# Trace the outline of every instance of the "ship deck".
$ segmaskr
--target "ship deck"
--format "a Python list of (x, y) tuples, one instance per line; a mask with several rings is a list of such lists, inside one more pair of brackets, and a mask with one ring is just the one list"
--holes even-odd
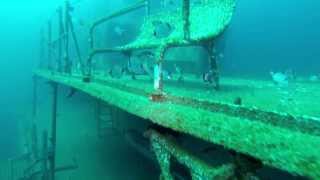
[[(194, 75), (187, 75), (182, 83), (172, 80), (164, 81), (165, 97), (160, 101), (152, 101), (150, 97), (153, 92), (153, 82), (148, 76), (140, 76), (135, 80), (125, 76), (118, 79), (112, 78), (100, 73), (96, 74), (90, 83), (83, 82), (81, 76), (58, 73), (45, 70), (37, 70), (34, 75), (50, 81), (82, 91), (109, 104), (157, 124), (204, 140), (254, 157), (260, 160), (266, 165), (278, 168), (296, 174), (316, 179), (320, 178), (320, 155), (317, 147), (320, 147), (320, 102), (316, 99), (320, 99), (320, 83), (313, 83), (301, 80), (291, 84), (287, 87), (278, 87), (269, 81), (254, 79), (234, 78), (230, 77), (221, 79), (221, 87), (220, 91), (215, 91), (208, 85), (202, 83), (201, 78)], [(241, 105), (234, 104), (235, 99), (241, 99)]]

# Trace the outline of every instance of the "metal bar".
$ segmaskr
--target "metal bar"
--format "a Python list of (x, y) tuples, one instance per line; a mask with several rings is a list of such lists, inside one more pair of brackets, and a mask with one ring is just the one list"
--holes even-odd
[(102, 24), (116, 17), (118, 17), (124, 15), (133, 11), (141, 8), (147, 5), (146, 0), (141, 0), (137, 2), (137, 3), (130, 6), (122, 9), (112, 14), (102, 18), (96, 21), (91, 25), (89, 33), (89, 46), (92, 52), (89, 57), (87, 61), (88, 71), (88, 75), (87, 73), (88, 78), (90, 78), (92, 73), (92, 59), (97, 53), (98, 52), (94, 52), (94, 32), (97, 27)]
[(44, 180), (48, 180), (48, 132), (46, 131), (44, 131), (42, 135), (42, 155), (43, 159), (42, 166), (42, 175), (41, 179)]
[(69, 17), (69, 24), (72, 37), (72, 38), (74, 41), (75, 48), (77, 56), (78, 56), (78, 60), (80, 64), (82, 73), (83, 75), (85, 74), (83, 65), (83, 61), (82, 60), (80, 48), (76, 34), (74, 30), (74, 26), (72, 20), (71, 22), (71, 17)]
[(9, 160), (10, 172), (10, 180), (14, 180), (14, 173), (13, 160), (11, 159)]
[(146, 5), (145, 3), (146, 9), (146, 15), (149, 16), (150, 16), (151, 12), (151, 4), (150, 0), (147, 0), (145, 1)]
[(100, 137), (101, 133), (100, 134), (101, 124), (100, 118), (101, 110), (101, 103), (99, 99), (96, 101), (95, 112), (95, 116), (97, 123), (97, 137), (102, 138)]
[[(63, 20), (63, 11), (62, 7), (59, 7), (58, 11), (58, 15), (59, 29), (59, 37), (62, 37), (64, 33)], [(62, 72), (62, 65), (63, 55), (62, 53), (63, 49), (62, 51), (63, 43), (61, 39), (59, 42), (58, 40), (58, 71), (61, 72)]]
[(161, 95), (163, 90), (163, 63), (164, 57), (168, 47), (166, 46), (162, 46), (157, 50), (156, 57), (156, 62), (154, 68), (154, 88), (156, 92), (156, 94)]
[(52, 24), (50, 20), (48, 23), (48, 52), (47, 56), (48, 54), (48, 58), (47, 62), (48, 61), (47, 67), (49, 70), (53, 67), (51, 67), (52, 56), (52, 52), (51, 54), (52, 50), (51, 46), (52, 36)]
[(190, 0), (183, 0), (183, 6), (182, 4), (183, 8), (182, 6), (183, 12), (182, 10), (183, 14), (183, 25), (184, 35), (184, 39), (189, 40), (190, 38)]
[(56, 134), (57, 116), (57, 110), (58, 88), (58, 84), (54, 82), (52, 82), (53, 93), (52, 100), (52, 108), (51, 131), (51, 139), (50, 137), (51, 143), (50, 154), (49, 158), (50, 172), (50, 180), (55, 180), (55, 176), (56, 160)]
[(37, 127), (35, 122), (33, 122), (32, 127), (31, 137), (32, 139), (31, 144), (32, 142), (31, 146), (32, 144), (32, 150), (31, 154), (34, 159), (38, 159), (39, 158), (38, 147), (38, 138)]
[(65, 63), (65, 72), (67, 73), (71, 73), (71, 63), (69, 57), (69, 33), (70, 29), (69, 24), (70, 26), (69, 20), (70, 22), (70, 16), (69, 12), (71, 8), (68, 0), (67, 2), (66, 0), (65, 5), (65, 23), (64, 21), (65, 25), (65, 57), (64, 55)]
[(43, 62), (45, 58), (45, 45), (46, 47), (45, 42), (45, 33), (44, 29), (41, 29), (40, 34), (41, 38), (40, 36), (40, 48), (39, 61), (39, 65), (37, 65), (41, 68), (43, 68)]
[(37, 83), (38, 85), (37, 80), (38, 80), (36, 76), (33, 76), (33, 90), (32, 105), (32, 110), (33, 118), (35, 118), (37, 113)]
[(220, 82), (219, 71), (217, 59), (217, 56), (214, 55), (213, 47), (214, 49), (214, 43), (212, 42), (208, 42), (205, 47), (208, 53), (208, 57), (209, 65), (210, 70), (213, 76), (214, 85), (216, 90), (219, 90), (220, 88)]

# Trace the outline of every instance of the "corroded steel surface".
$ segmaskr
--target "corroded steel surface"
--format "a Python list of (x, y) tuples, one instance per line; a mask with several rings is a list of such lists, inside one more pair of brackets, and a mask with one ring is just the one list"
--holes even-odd
[[(87, 93), (94, 97), (101, 99), (128, 112), (149, 120), (159, 125), (192, 135), (212, 143), (219, 144), (242, 153), (248, 154), (256, 158), (261, 160), (264, 164), (285, 170), (289, 172), (314, 178), (320, 178), (320, 155), (317, 151), (316, 147), (320, 147), (320, 137), (314, 132), (319, 130), (317, 125), (310, 131), (302, 126), (287, 127), (279, 124), (262, 120), (257, 120), (251, 116), (251, 113), (260, 109), (253, 109), (228, 105), (228, 109), (224, 103), (209, 101), (215, 105), (213, 109), (208, 106), (199, 105), (199, 100), (195, 99), (189, 99), (187, 103), (182, 103), (175, 100), (169, 100), (162, 102), (156, 102), (150, 101), (147, 90), (143, 89), (144, 83), (140, 84), (141, 88), (131, 87), (127, 87), (116, 81), (106, 80), (104, 82), (96, 81), (89, 83), (82, 82), (81, 78), (62, 74), (51, 73), (47, 71), (38, 71), (36, 74), (48, 80), (51, 80), (72, 87)], [(282, 117), (287, 117), (286, 114), (271, 112), (277, 116), (274, 116), (275, 120), (283, 121)], [(230, 108), (234, 108), (234, 110), (240, 113), (239, 117), (235, 114), (230, 114)], [(298, 119), (290, 119), (299, 125)], [(317, 119), (311, 119), (313, 123), (318, 124)], [(242, 110), (252, 112), (242, 114)], [(174, 96), (174, 98), (182, 99), (180, 97)], [(214, 109), (215, 108), (221, 109), (219, 111)], [(189, 92), (193, 94), (197, 92)], [(264, 117), (258, 117), (257, 119)]]

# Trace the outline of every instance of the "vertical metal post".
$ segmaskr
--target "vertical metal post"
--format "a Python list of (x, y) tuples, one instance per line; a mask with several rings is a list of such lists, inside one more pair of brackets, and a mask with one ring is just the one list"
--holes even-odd
[(157, 60), (157, 61), (154, 67), (154, 86), (156, 93), (158, 93), (162, 94), (163, 90), (163, 62), (166, 50), (167, 50), (167, 47), (165, 46), (161, 46), (157, 51), (157, 56), (156, 54)]
[(65, 35), (64, 33), (65, 37), (65, 53), (64, 57), (65, 61), (65, 72), (67, 73), (71, 73), (71, 63), (69, 57), (69, 27), (70, 29), (69, 25), (70, 17), (69, 12), (71, 7), (70, 6), (69, 1), (66, 1), (65, 4)]
[(35, 118), (37, 113), (37, 88), (38, 80), (36, 76), (33, 76), (33, 93), (32, 106), (33, 118)]
[(74, 26), (72, 21), (70, 20), (73, 18), (71, 18), (69, 13), (69, 25), (72, 37), (72, 38), (74, 41), (74, 42), (76, 53), (78, 57), (78, 59), (83, 76), (84, 74), (83, 65), (82, 60), (80, 48), (76, 34), (74, 30)]
[(101, 125), (101, 121), (100, 117), (101, 113), (101, 103), (99, 99), (97, 99), (96, 103), (95, 112), (95, 116), (97, 123), (97, 137), (101, 138), (101, 131), (100, 133)]
[(47, 162), (48, 158), (48, 132), (46, 131), (44, 131), (42, 135), (42, 155), (43, 161), (41, 169), (42, 167), (42, 178), (40, 179), (44, 180), (48, 180), (48, 160)]
[(37, 127), (35, 123), (33, 123), (32, 126), (31, 139), (32, 137), (31, 147), (32, 145), (31, 149), (32, 147), (32, 157), (33, 155), (32, 159), (33, 157), (35, 161), (36, 160), (39, 158), (38, 147), (38, 138)]
[(40, 47), (39, 62), (39, 68), (44, 68), (44, 64), (43, 63), (45, 59), (44, 56), (45, 58), (45, 33), (44, 29), (41, 29), (40, 32)]
[(50, 175), (50, 180), (55, 180), (55, 176), (56, 160), (56, 134), (57, 116), (57, 108), (58, 90), (58, 84), (54, 82), (52, 82), (53, 93), (52, 100), (52, 112), (51, 131), (51, 139), (50, 137), (51, 142), (50, 155), (49, 159)]
[(14, 164), (13, 166), (13, 160), (11, 159), (9, 160), (10, 172), (10, 180), (14, 180), (14, 166), (13, 168)]
[(210, 71), (212, 72), (213, 76), (213, 80), (215, 84), (215, 89), (218, 90), (219, 90), (220, 86), (219, 68), (218, 67), (217, 56), (214, 55), (214, 50), (213, 52), (214, 44), (213, 42), (209, 42), (206, 46), (207, 52), (208, 52), (208, 56)]
[(145, 0), (146, 14), (147, 16), (150, 16), (151, 11), (150, 13), (151, 10), (151, 7), (150, 0)]
[(160, 61), (156, 63), (154, 69), (154, 87), (157, 92), (162, 92), (163, 88), (163, 84), (162, 69), (162, 62)]
[(58, 72), (62, 72), (62, 62), (63, 56), (62, 51), (63, 41), (64, 37), (63, 39), (64, 32), (63, 21), (63, 11), (62, 7), (59, 7), (58, 12), (59, 31), (58, 46)]
[(190, 0), (183, 0), (183, 8), (182, 6), (183, 12), (183, 23), (184, 35), (184, 39), (189, 40), (190, 38)]
[(52, 24), (50, 20), (48, 23), (48, 55), (47, 53), (48, 57), (48, 61), (47, 59), (48, 63), (47, 67), (50, 71), (52, 68), (52, 63), (51, 65), (52, 61)]

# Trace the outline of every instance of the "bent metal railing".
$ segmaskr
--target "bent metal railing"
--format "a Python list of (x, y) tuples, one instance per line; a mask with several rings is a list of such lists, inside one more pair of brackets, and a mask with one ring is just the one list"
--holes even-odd
[[(119, 52), (131, 57), (131, 51), (145, 49), (155, 49), (156, 51), (155, 55), (154, 76), (154, 87), (156, 96), (162, 95), (163, 87), (163, 67), (162, 69), (165, 54), (169, 48), (183, 46), (192, 46), (199, 45), (204, 48), (208, 53), (208, 58), (210, 69), (213, 73), (214, 78), (215, 88), (219, 90), (219, 74), (217, 60), (213, 53), (214, 39), (223, 32), (230, 22), (234, 10), (235, 4), (235, 0), (210, 0), (205, 3), (190, 8), (190, 0), (182, 0), (182, 7), (173, 12), (165, 12), (148, 16), (141, 27), (141, 31), (140, 34), (135, 41), (124, 46), (102, 49), (95, 49), (93, 39), (94, 28), (111, 19), (117, 16), (138, 8), (143, 6), (143, 1), (140, 2), (123, 10), (121, 10), (107, 17), (101, 19), (94, 23), (90, 31), (90, 44), (91, 50), (87, 62), (87, 66), (88, 70), (85, 78), (85, 82), (89, 82), (93, 78), (92, 69), (92, 62), (95, 55), (113, 52)], [(153, 29), (155, 28), (153, 22), (162, 21), (176, 27), (172, 33), (167, 37), (158, 39), (154, 37)]]

